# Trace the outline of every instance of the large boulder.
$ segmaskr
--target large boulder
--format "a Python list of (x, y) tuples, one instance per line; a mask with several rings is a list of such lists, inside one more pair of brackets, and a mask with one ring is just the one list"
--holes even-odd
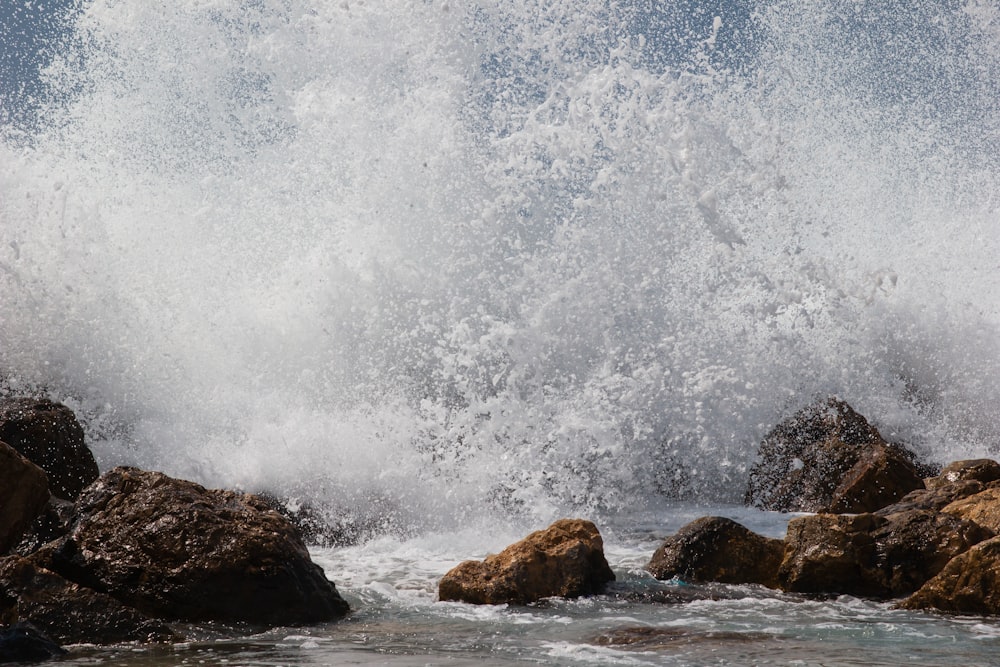
[(1000, 615), (1000, 537), (996, 537), (979, 544), (953, 559), (937, 574), (912, 595), (899, 604), (905, 609), (931, 609), (958, 614)]
[(44, 547), (33, 556), (38, 563), (72, 581), (105, 593), (151, 616), (172, 620), (245, 622), (265, 626), (313, 623), (341, 618), (349, 609), (321, 568), (312, 562), (296, 528), (256, 496), (220, 490), (208, 490), (198, 484), (124, 466), (108, 472), (81, 494), (75, 505), (76, 517), (68, 535)]
[(675, 577), (690, 581), (742, 584), (754, 583), (773, 588), (778, 586), (777, 573), (784, 551), (784, 541), (762, 536), (729, 519), (720, 517), (705, 517), (687, 524), (660, 546), (646, 568), (658, 579), (670, 579)]
[(778, 573), (780, 587), (791, 592), (822, 594), (845, 594), (881, 598), (897, 597), (911, 593), (941, 571), (951, 559), (968, 550), (974, 545), (993, 536), (993, 532), (972, 522), (952, 515), (923, 510), (907, 510), (882, 516), (874, 514), (842, 515), (823, 514), (796, 518), (788, 523), (785, 556)]
[(48, 482), (44, 472), (7, 444), (0, 442), (0, 555), (5, 554), (19, 542), (26, 530), (45, 507), (49, 497)]
[(19, 556), (11, 556), (0, 560), (0, 587), (15, 598), (20, 618), (28, 620), (54, 639), (66, 643), (112, 644), (130, 641), (158, 641), (176, 639), (172, 630), (161, 622), (150, 618), (109, 596), (78, 585)]
[(807, 407), (773, 429), (761, 444), (757, 463), (752, 467), (745, 496), (746, 503), (766, 510), (844, 513), (860, 513), (874, 511), (897, 500), (914, 489), (923, 488), (923, 482), (914, 464), (912, 455), (901, 447), (887, 443), (875, 428), (843, 401), (832, 399)]
[(483, 561), (465, 561), (448, 572), (439, 583), (439, 596), (442, 601), (459, 601), (477, 604), (527, 604), (549, 596), (572, 598), (601, 592), (606, 583), (616, 579), (604, 556), (603, 541), (597, 528), (591, 521), (563, 518), (544, 530), (533, 532), (524, 539), (506, 548), (499, 554), (489, 556)]
[(99, 477), (99, 470), (92, 453), (85, 445), (83, 431), (72, 411), (65, 406), (46, 399), (22, 398), (0, 398), (0, 440), (7, 443), (43, 470), (48, 477), (49, 488), (52, 494), (61, 498), (72, 500), (89, 484)]

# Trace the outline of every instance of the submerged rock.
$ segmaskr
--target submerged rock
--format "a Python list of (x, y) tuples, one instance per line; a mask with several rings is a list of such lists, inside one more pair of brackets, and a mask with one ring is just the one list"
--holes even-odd
[(784, 541), (762, 536), (729, 519), (720, 517), (704, 517), (688, 524), (666, 540), (654, 554), (646, 569), (658, 579), (679, 578), (702, 582), (707, 581), (736, 584), (754, 583), (774, 588), (778, 586), (777, 573), (784, 551)]
[(33, 557), (38, 563), (72, 581), (107, 594), (151, 616), (174, 620), (243, 622), (267, 626), (312, 623), (341, 618), (349, 609), (321, 568), (312, 562), (297, 530), (287, 520), (253, 495), (206, 489), (198, 484), (132, 468), (115, 468), (81, 493), (75, 505), (76, 516), (70, 534), (46, 546)]
[(46, 475), (42, 470), (14, 449), (0, 441), (0, 555), (5, 554), (19, 542), (25, 532), (46, 505), (50, 495)]
[(548, 597), (572, 598), (601, 592), (606, 584), (616, 579), (604, 556), (602, 539), (596, 526), (589, 521), (564, 519), (552, 524), (549, 528), (532, 533), (522, 540), (509, 546), (499, 554), (489, 556), (483, 561), (465, 561), (448, 572), (439, 583), (439, 598), (443, 601), (459, 601), (477, 604), (527, 604)]
[(22, 557), (13, 556), (0, 560), (0, 586), (15, 598), (20, 618), (29, 620), (47, 634), (61, 642), (72, 643), (114, 644), (129, 641), (163, 641), (177, 638), (172, 630), (161, 622), (150, 618), (107, 595), (78, 585)]
[(1000, 615), (1000, 537), (996, 537), (979, 544), (953, 559), (937, 574), (912, 595), (898, 605), (901, 609), (930, 609), (953, 613), (965, 614)]
[(30, 623), (22, 622), (7, 628), (0, 629), (0, 663), (30, 663), (46, 661), (66, 654), (66, 651)]
[(99, 477), (99, 470), (92, 453), (85, 445), (83, 431), (72, 411), (65, 406), (46, 399), (24, 398), (0, 398), (0, 440), (8, 444), (46, 473), (50, 490), (53, 495), (69, 500), (75, 499), (84, 488)]
[(877, 430), (843, 401), (832, 399), (804, 409), (772, 430), (761, 444), (758, 461), (751, 470), (745, 497), (746, 503), (766, 510), (844, 513), (856, 513), (874, 511), (897, 500), (910, 491), (924, 487), (913, 461), (913, 456), (902, 448), (885, 442)]

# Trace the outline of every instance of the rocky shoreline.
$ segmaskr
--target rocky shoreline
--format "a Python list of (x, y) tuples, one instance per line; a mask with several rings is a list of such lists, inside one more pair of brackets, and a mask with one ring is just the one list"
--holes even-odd
[[(350, 608), (307, 551), (300, 522), (280, 511), (276, 499), (223, 490), (213, 490), (155, 472), (120, 466), (101, 475), (72, 411), (45, 399), (6, 398), (0, 406), (0, 662), (41, 661), (65, 653), (59, 644), (110, 644), (184, 641), (184, 628), (201, 623), (221, 624), (239, 634), (282, 625), (304, 625), (342, 619)], [(790, 519), (785, 539), (764, 537), (729, 519), (706, 516), (683, 527), (660, 546), (645, 568), (659, 580), (753, 585), (804, 596), (848, 595), (891, 601), (900, 608), (983, 615), (1000, 615), (1000, 463), (986, 459), (956, 462), (937, 471), (900, 445), (886, 442), (877, 430), (845, 403), (831, 399), (806, 408), (776, 427), (763, 441), (746, 490), (746, 504), (768, 510), (810, 513)], [(464, 561), (439, 580), (439, 600), (481, 604), (530, 604), (546, 597), (577, 597), (601, 593), (615, 577), (605, 558), (599, 528), (583, 519), (564, 519), (481, 561)]]

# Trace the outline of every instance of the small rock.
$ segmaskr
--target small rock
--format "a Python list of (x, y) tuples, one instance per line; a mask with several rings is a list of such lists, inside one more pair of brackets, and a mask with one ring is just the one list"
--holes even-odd
[(84, 488), (99, 477), (99, 470), (92, 453), (85, 445), (83, 431), (72, 411), (65, 406), (46, 399), (22, 398), (0, 398), (0, 440), (7, 443), (40, 468), (46, 472), (51, 493), (63, 499), (74, 500)]
[(67, 652), (43, 633), (29, 623), (23, 621), (8, 628), (0, 629), (0, 663), (29, 663), (46, 661), (66, 654)]
[(701, 582), (707, 581), (736, 584), (754, 583), (773, 588), (777, 587), (777, 574), (784, 552), (784, 541), (762, 536), (729, 519), (720, 517), (704, 517), (686, 525), (662, 544), (646, 567), (657, 579), (670, 579), (674, 577)]
[(442, 601), (461, 601), (476, 604), (527, 604), (548, 597), (556, 596), (570, 598), (599, 593), (606, 583), (616, 579), (603, 554), (603, 541), (596, 527), (590, 521), (562, 519), (544, 530), (535, 532), (496, 555), (490, 555), (483, 561), (465, 561), (444, 575), (439, 585), (439, 596)]
[(20, 541), (24, 533), (44, 508), (49, 498), (48, 482), (45, 473), (37, 466), (4, 442), (0, 442), (0, 555), (5, 554)]
[(973, 459), (953, 462), (943, 468), (938, 476), (926, 479), (924, 484), (931, 490), (941, 486), (963, 481), (978, 481), (985, 485), (1000, 480), (1000, 463), (990, 459)]

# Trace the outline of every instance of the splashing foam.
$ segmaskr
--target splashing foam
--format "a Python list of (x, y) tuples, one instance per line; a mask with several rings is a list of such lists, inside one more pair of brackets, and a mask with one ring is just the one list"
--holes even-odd
[[(44, 389), (80, 410), (101, 464), (134, 463), (213, 484), (268, 489), (348, 512), (379, 506), (406, 525), (496, 512), (544, 519), (565, 511), (613, 512), (671, 495), (737, 499), (759, 439), (776, 421), (816, 396), (837, 393), (877, 422), (883, 432), (938, 460), (993, 452), (1000, 443), (993, 407), (1000, 401), (1000, 295), (996, 96), (1000, 17), (983, 2), (945, 10), (919, 5), (930, 31), (868, 4), (776, 2), (752, 16), (738, 5), (706, 16), (599, 2), (339, 3), (184, 1), (147, 8), (101, 0), (84, 7), (66, 47), (45, 72), (54, 100), (27, 141), (9, 136), (0, 147), (0, 283), (4, 296), (0, 365), (8, 390)], [(675, 41), (665, 26), (688, 26)], [(949, 92), (916, 104), (924, 91)]]

